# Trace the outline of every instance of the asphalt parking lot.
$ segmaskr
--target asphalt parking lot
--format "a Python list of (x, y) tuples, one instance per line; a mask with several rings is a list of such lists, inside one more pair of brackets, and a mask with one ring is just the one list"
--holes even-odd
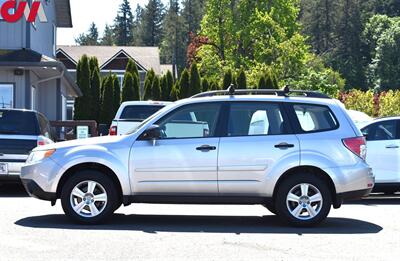
[(400, 254), (400, 195), (392, 197), (375, 196), (365, 200), (348, 203), (338, 210), (332, 210), (326, 222), (316, 228), (293, 228), (282, 225), (277, 218), (261, 206), (208, 206), (178, 205), (158, 205), (138, 204), (119, 209), (111, 224), (96, 226), (83, 226), (71, 224), (64, 216), (59, 201), (54, 209), (49, 203), (27, 197), (20, 186), (2, 186), (0, 190), (0, 260), (160, 260), (383, 260), (396, 260)]

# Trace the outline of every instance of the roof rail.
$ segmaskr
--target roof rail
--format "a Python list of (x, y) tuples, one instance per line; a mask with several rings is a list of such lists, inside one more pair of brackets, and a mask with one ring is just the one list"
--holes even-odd
[(233, 84), (226, 90), (212, 91), (200, 93), (191, 97), (191, 98), (195, 98), (210, 97), (221, 95), (231, 95), (229, 96), (237, 95), (272, 95), (284, 97), (299, 96), (303, 97), (316, 98), (331, 99), (331, 97), (327, 95), (317, 91), (294, 90), (290, 90), (288, 86), (284, 87), (282, 90), (274, 89), (235, 89)]

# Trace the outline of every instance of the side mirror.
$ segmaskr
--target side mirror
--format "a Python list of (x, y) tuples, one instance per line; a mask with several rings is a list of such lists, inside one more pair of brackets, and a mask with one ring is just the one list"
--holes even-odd
[(142, 135), (142, 139), (145, 140), (156, 140), (161, 138), (161, 131), (159, 126), (157, 125), (151, 125)]

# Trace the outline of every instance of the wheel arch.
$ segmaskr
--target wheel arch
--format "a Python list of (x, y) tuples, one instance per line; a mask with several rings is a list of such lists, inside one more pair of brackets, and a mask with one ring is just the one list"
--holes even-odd
[(58, 183), (56, 193), (57, 198), (60, 198), (62, 189), (68, 179), (75, 175), (80, 171), (85, 170), (93, 170), (98, 171), (106, 175), (111, 178), (117, 190), (120, 201), (121, 203), (123, 199), (122, 185), (118, 177), (114, 171), (108, 167), (102, 164), (93, 162), (89, 162), (87, 163), (82, 163), (72, 166), (64, 172), (64, 173), (61, 177), (60, 181)]
[(275, 200), (278, 189), (282, 182), (291, 176), (296, 174), (297, 173), (311, 173), (311, 174), (321, 178), (325, 181), (328, 186), (331, 193), (333, 207), (338, 209), (341, 205), (341, 201), (338, 199), (335, 186), (333, 181), (331, 177), (330, 177), (328, 173), (317, 167), (309, 165), (304, 165), (306, 166), (298, 166), (290, 169), (283, 173), (279, 178), (274, 187), (273, 198), (272, 202), (275, 202)]

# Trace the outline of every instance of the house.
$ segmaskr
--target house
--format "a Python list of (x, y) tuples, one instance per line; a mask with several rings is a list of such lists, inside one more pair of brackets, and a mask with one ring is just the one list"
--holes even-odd
[[(41, 22), (38, 17), (34, 23), (27, 22), (25, 17), (14, 23), (6, 22), (0, 15), (0, 107), (29, 109), (33, 109), (42, 112), (51, 120), (65, 120), (67, 117), (66, 103), (67, 99), (79, 97), (82, 94), (73, 77), (68, 71), (64, 64), (56, 60), (56, 50), (57, 28), (68, 28), (72, 27), (72, 22), (70, 4), (69, 0), (45, 0), (47, 1), (40, 1), (48, 22)], [(6, 1), (0, 0), (0, 5)], [(29, 5), (33, 1), (28, 1)]]
[[(168, 65), (160, 64), (160, 55), (158, 47), (138, 47), (116, 46), (58, 46), (56, 54), (57, 59), (64, 64), (64, 65), (76, 80), (76, 71), (77, 63), (84, 54), (90, 57), (95, 57), (98, 59), (101, 75), (104, 76), (110, 73), (117, 75), (118, 77), (122, 88), (123, 79), (127, 63), (131, 59), (136, 63), (139, 73), (142, 92), (146, 73), (152, 68), (158, 76), (165, 73), (169, 70), (172, 71), (172, 65)], [(68, 102), (68, 117), (72, 119), (72, 113), (74, 101), (71, 98)]]

